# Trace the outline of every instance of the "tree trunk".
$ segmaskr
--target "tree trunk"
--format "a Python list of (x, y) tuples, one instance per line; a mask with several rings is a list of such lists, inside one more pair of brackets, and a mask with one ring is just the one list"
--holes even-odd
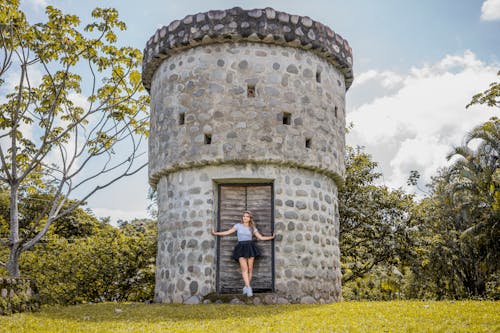
[(10, 251), (9, 260), (7, 264), (9, 275), (18, 277), (20, 276), (19, 265), (19, 258), (21, 251), (21, 246), (19, 238), (19, 225), (18, 202), (18, 192), (19, 184), (13, 184), (10, 189), (10, 228), (9, 243)]
[(7, 269), (10, 276), (20, 277), (19, 261), (20, 253), (19, 244), (18, 246), (12, 247), (10, 252), (9, 259), (9, 260), (7, 264)]

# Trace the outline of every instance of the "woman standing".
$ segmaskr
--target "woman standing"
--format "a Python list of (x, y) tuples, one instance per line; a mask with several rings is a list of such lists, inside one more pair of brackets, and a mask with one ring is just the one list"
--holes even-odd
[(269, 236), (262, 236), (259, 232), (255, 225), (252, 214), (248, 211), (244, 211), (241, 222), (236, 224), (231, 228), (225, 231), (216, 232), (212, 229), (211, 234), (217, 236), (225, 236), (237, 232), (238, 243), (235, 247), (233, 253), (232, 258), (239, 262), (244, 283), (243, 294), (249, 296), (253, 296), (253, 292), (250, 284), (252, 279), (252, 274), (255, 257), (260, 256), (260, 251), (252, 240), (253, 234), (258, 239), (263, 241), (275, 239), (275, 235)]

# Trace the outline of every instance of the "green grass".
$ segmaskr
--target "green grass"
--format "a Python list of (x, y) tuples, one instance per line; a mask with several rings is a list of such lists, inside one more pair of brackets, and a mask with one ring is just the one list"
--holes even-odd
[(0, 332), (32, 333), (39, 332), (500, 332), (500, 302), (482, 301), (438, 302), (430, 301), (395, 301), (391, 302), (347, 302), (323, 305), (233, 305), (226, 304), (216, 305), (150, 305), (138, 304), (110, 303), (64, 307), (44, 307), (39, 313), (26, 313), (0, 317)]

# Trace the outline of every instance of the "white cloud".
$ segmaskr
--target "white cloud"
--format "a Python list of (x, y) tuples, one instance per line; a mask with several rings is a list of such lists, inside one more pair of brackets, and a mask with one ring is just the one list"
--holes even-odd
[(118, 220), (124, 220), (130, 221), (137, 218), (137, 219), (146, 218), (151, 218), (145, 210), (125, 210), (119, 209), (99, 208), (95, 208), (91, 208), (94, 213), (98, 218), (109, 217), (111, 218), (111, 224), (116, 226)]
[(370, 70), (360, 74), (356, 76), (352, 86), (352, 88), (355, 88), (365, 84), (371, 81), (377, 81), (383, 87), (387, 89), (392, 89), (396, 87), (401, 83), (403, 78), (395, 72), (389, 71), (382, 71), (382, 72), (375, 70)]
[(30, 6), (34, 9), (38, 11), (43, 11), (48, 5), (48, 4), (47, 0), (29, 0)]
[(500, 0), (486, 0), (483, 4), (481, 8), (481, 20), (489, 21), (498, 20), (500, 19)]
[[(447, 55), (439, 62), (412, 69), (406, 76), (397, 75), (399, 88), (389, 94), (383, 91), (385, 95), (377, 97), (355, 108), (347, 114), (347, 120), (354, 123), (354, 127), (348, 136), (348, 144), (353, 145), (361, 145), (367, 147), (367, 152), (372, 154), (375, 161), (380, 162), (386, 185), (393, 187), (405, 187), (407, 179), (411, 170), (419, 170), (423, 183), (428, 183), (431, 176), (435, 174), (438, 168), (447, 165), (446, 154), (455, 146), (461, 144), (465, 133), (475, 126), (491, 117), (495, 111), (482, 106), (475, 106), (466, 111), (465, 106), (474, 94), (486, 89), (491, 82), (495, 81), (498, 66), (488, 65), (482, 62), (469, 50), (462, 55)], [(359, 75), (365, 82), (369, 79), (382, 82), (385, 77), (378, 72), (370, 71)]]

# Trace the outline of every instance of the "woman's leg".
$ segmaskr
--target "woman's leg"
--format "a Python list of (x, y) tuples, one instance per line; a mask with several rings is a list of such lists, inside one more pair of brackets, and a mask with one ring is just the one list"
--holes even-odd
[(249, 257), (247, 261), (248, 271), (248, 275), (249, 285), (251, 284), (253, 268), (254, 260), (255, 258), (253, 257)]
[(245, 287), (249, 287), (250, 284), (248, 272), (248, 265), (247, 258), (241, 257), (239, 258), (239, 262), (241, 270), (242, 277), (244, 281)]

